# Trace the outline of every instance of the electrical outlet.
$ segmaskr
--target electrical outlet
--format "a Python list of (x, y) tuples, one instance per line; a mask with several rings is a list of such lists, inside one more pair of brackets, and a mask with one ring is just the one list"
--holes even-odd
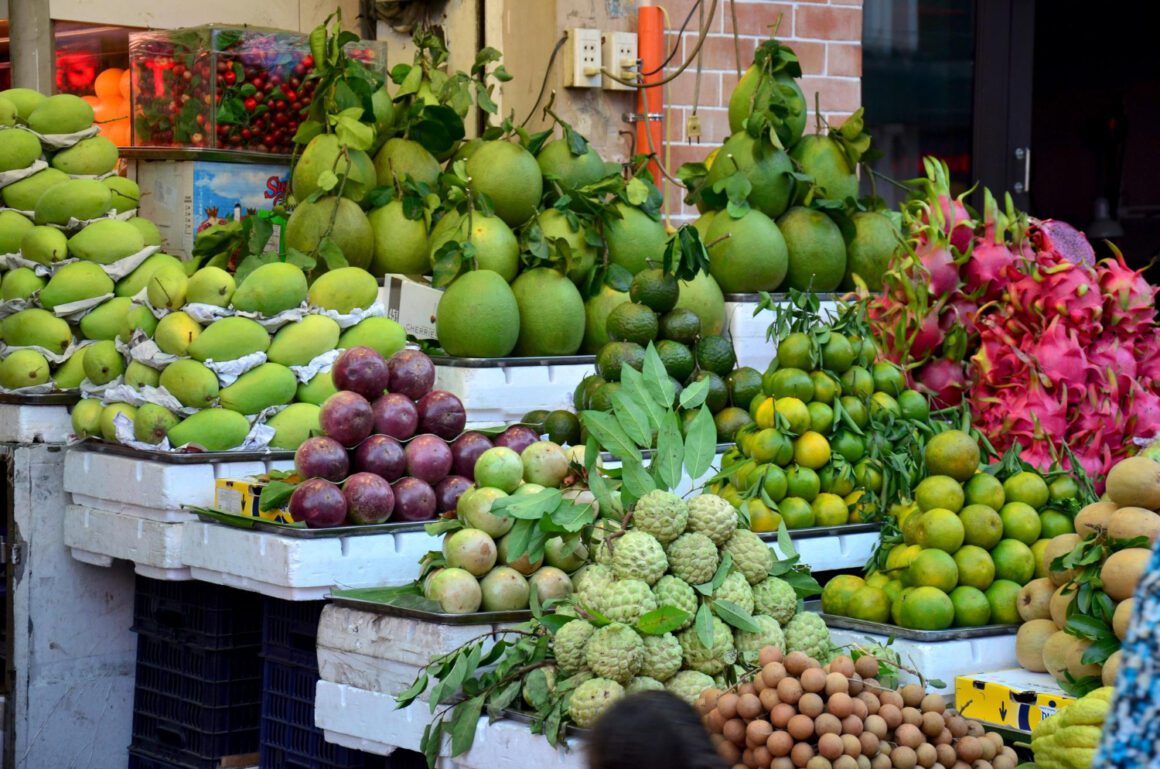
[(566, 87), (577, 88), (600, 88), (601, 84), (602, 50), (601, 33), (598, 29), (574, 28), (568, 30), (568, 36), (566, 62)]
[[(637, 74), (638, 58), (638, 38), (635, 32), (614, 31), (607, 34), (604, 38), (604, 69), (608, 72), (623, 80), (635, 80)], [(625, 85), (604, 74), (603, 79), (603, 89), (614, 91), (625, 91), (636, 90), (631, 86)]]

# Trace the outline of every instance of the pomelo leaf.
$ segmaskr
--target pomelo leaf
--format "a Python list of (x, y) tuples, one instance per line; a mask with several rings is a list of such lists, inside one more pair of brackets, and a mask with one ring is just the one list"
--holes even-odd
[(707, 472), (711, 466), (716, 447), (716, 428), (712, 415), (706, 406), (702, 405), (686, 431), (685, 446), (685, 466), (691, 478), (695, 479), (699, 478)]
[(718, 617), (727, 624), (742, 631), (751, 633), (760, 632), (760, 628), (751, 615), (747, 613), (740, 607), (732, 602), (717, 599), (713, 604), (713, 608)]
[(642, 461), (638, 460), (624, 460), (622, 464), (622, 496), (626, 494), (631, 495), (633, 501), (656, 489), (655, 481), (644, 467)]
[(712, 612), (707, 602), (702, 604), (697, 612), (694, 624), (694, 629), (697, 638), (706, 649), (711, 649), (713, 646), (714, 634), (715, 632), (712, 620)]
[(633, 628), (643, 635), (659, 636), (679, 629), (689, 617), (688, 613), (676, 607), (666, 605), (642, 615)]
[(670, 411), (661, 422), (657, 438), (657, 447), (652, 459), (651, 468), (654, 477), (668, 489), (675, 489), (680, 482), (684, 458), (684, 446), (679, 425), (679, 418), (676, 413)]

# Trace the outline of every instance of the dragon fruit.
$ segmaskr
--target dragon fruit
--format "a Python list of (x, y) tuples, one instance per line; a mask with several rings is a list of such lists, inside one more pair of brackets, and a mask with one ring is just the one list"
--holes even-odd
[(963, 270), (966, 293), (973, 295), (978, 294), (988, 301), (998, 298), (1007, 281), (1006, 277), (1008, 269), (1018, 257), (1006, 244), (983, 241), (975, 246)]
[(1153, 326), (1156, 312), (1155, 300), (1158, 289), (1149, 285), (1142, 275), (1143, 270), (1134, 271), (1125, 264), (1122, 254), (1117, 251), (1115, 257), (1101, 262), (1102, 271), (1098, 284), (1103, 296), (1104, 310), (1109, 323), (1117, 328), (1119, 334), (1138, 335), (1144, 328)]
[(946, 407), (958, 406), (961, 401), (966, 384), (966, 377), (962, 363), (944, 358), (932, 362), (922, 368), (917, 378), (920, 390), (928, 393), (937, 404)]
[(1087, 238), (1072, 226), (1064, 222), (1053, 220), (1031, 220), (1028, 234), (1037, 251), (1051, 253), (1063, 259), (1090, 267), (1095, 265), (1095, 252)]

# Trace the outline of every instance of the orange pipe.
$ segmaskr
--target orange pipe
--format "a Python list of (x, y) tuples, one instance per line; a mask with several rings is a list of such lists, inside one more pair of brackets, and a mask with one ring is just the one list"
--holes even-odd
[[(652, 147), (658, 155), (663, 152), (662, 139), (663, 87), (647, 88), (648, 84), (660, 81), (664, 76), (663, 70), (643, 77), (646, 87), (638, 89), (637, 96), (636, 152), (647, 155)], [(665, 56), (665, 32), (662, 8), (642, 3), (638, 9), (638, 53), (642, 73), (649, 73), (660, 68)], [(649, 169), (659, 188), (664, 186), (658, 162), (649, 162)], [(645, 123), (644, 114), (650, 117)]]

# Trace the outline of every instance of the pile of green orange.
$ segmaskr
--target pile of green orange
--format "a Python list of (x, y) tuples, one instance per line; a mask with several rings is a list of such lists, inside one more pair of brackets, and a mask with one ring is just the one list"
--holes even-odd
[(882, 492), (883, 468), (881, 461), (870, 456), (871, 435), (881, 421), (903, 419), (924, 422), (930, 413), (926, 397), (907, 387), (905, 374), (893, 362), (874, 362), (878, 352), (872, 341), (846, 335), (828, 327), (817, 327), (813, 332), (791, 332), (779, 342), (776, 355), (762, 379), (761, 388), (748, 404), (754, 424), (739, 431), (736, 447), (723, 457), (723, 467), (732, 470), (714, 490), (748, 516), (751, 529), (758, 532), (776, 531), (782, 521), (789, 530), (862, 521), (866, 511), (861, 503), (865, 491)]
[[(603, 319), (606, 339), (597, 352), (596, 373), (583, 379), (574, 392), (574, 405), (577, 410), (611, 411), (615, 408), (623, 364), (642, 371), (647, 344), (653, 343), (666, 372), (673, 382), (678, 396), (684, 387), (703, 380), (710, 382), (705, 403), (715, 417), (719, 441), (732, 441), (741, 429), (753, 422), (746, 408), (761, 391), (762, 377), (758, 371), (749, 367), (735, 368), (737, 360), (730, 340), (718, 334), (706, 333), (696, 312), (678, 305), (681, 288), (676, 276), (657, 268), (647, 268), (636, 274), (629, 287), (628, 300), (615, 305)], [(689, 410), (685, 419), (690, 419), (698, 412)]]
[(1021, 621), (1017, 603), (1021, 588), (1036, 577), (1045, 577), (1042, 553), (1053, 537), (1075, 531), (1071, 516), (1063, 512), (1079, 491), (1071, 477), (1057, 477), (1049, 483), (1041, 474), (1023, 469), (1003, 479), (988, 471), (979, 472), (980, 452), (976, 441), (964, 432), (953, 430), (937, 434), (926, 444), (925, 457), (928, 474), (916, 487), (913, 502), (893, 508), (903, 541), (891, 546), (865, 578), (846, 574), (829, 580), (822, 594), (824, 612), (876, 622), (892, 622), (906, 628), (932, 630), (993, 624), (1015, 624)]

